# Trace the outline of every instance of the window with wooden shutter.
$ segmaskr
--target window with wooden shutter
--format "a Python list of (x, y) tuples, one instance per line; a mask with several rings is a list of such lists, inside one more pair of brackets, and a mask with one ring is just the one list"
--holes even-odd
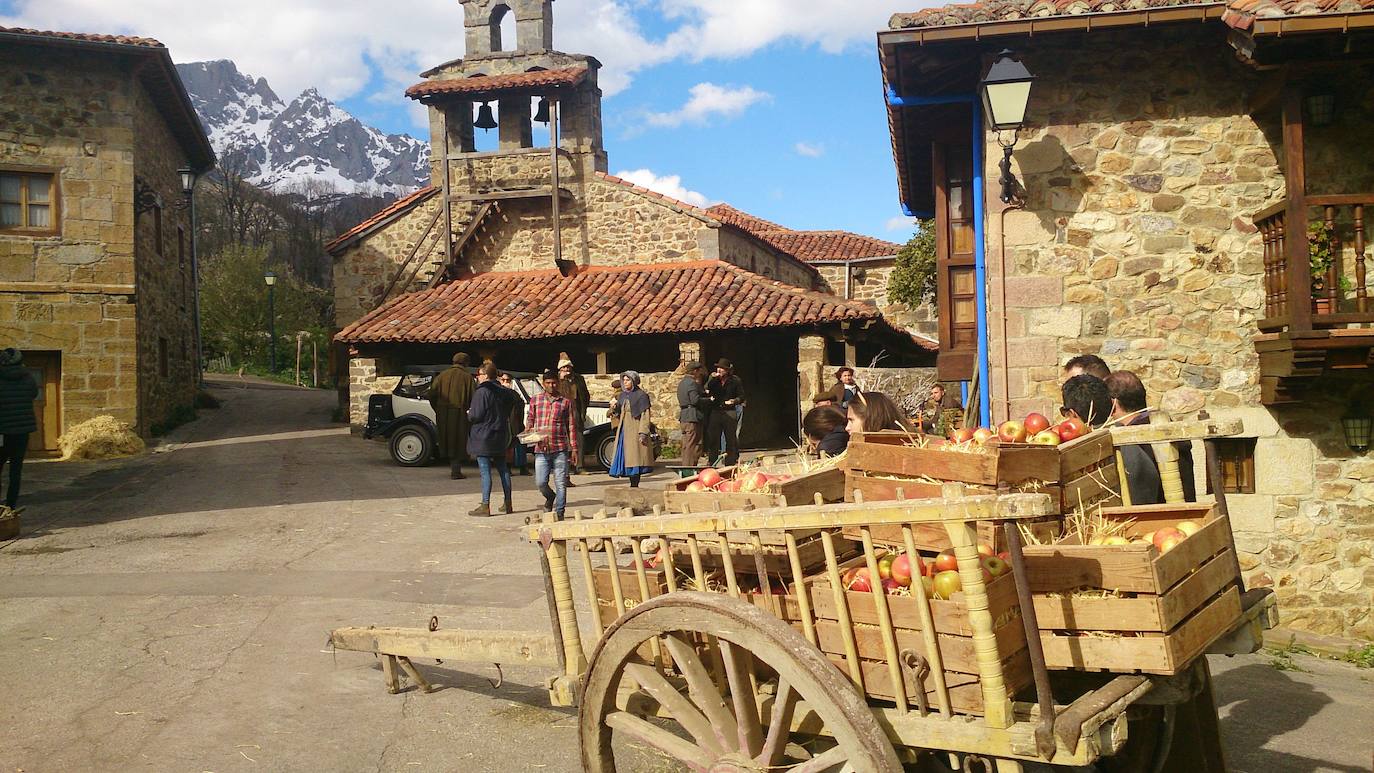
[(972, 152), (966, 144), (936, 143), (933, 147), (932, 167), (934, 176), (937, 249), (937, 295), (941, 350), (936, 361), (941, 381), (962, 381), (971, 379), (976, 362), (977, 348), (977, 288), (975, 270), (975, 235), (972, 186)]

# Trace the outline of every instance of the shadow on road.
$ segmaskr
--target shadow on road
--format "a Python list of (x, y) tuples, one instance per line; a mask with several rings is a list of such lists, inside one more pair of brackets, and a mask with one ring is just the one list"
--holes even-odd
[(1219, 699), (1219, 709), (1230, 709), (1220, 724), (1226, 741), (1228, 766), (1239, 771), (1265, 772), (1294, 771), (1340, 771), (1344, 773), (1365, 773), (1370, 768), (1335, 764), (1329, 761), (1278, 750), (1272, 747), (1282, 745), (1279, 737), (1298, 732), (1317, 719), (1319, 712), (1334, 701), (1312, 686), (1266, 664), (1251, 664), (1213, 675), (1216, 692), (1233, 700)]

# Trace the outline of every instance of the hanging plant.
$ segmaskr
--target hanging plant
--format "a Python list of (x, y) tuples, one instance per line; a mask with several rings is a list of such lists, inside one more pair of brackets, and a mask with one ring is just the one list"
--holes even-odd
[(1333, 235), (1326, 222), (1320, 220), (1309, 223), (1308, 232), (1310, 275), (1312, 290), (1314, 294), (1324, 289), (1326, 276), (1334, 262)]

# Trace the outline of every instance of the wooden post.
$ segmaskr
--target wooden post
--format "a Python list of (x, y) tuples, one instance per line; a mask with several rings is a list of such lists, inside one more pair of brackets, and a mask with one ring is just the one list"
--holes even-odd
[(319, 384), (318, 351), (318, 341), (312, 338), (312, 387), (318, 388)]
[(303, 340), (299, 332), (296, 337), (296, 342), (295, 377), (294, 381), (297, 386), (301, 386), (300, 370), (301, 372), (301, 360)]
[[(545, 548), (554, 600), (558, 618), (556, 622), (560, 631), (564, 656), (565, 674), (577, 678), (586, 670), (587, 664), (579, 630), (567, 561), (566, 542), (551, 539)], [(543, 513), (542, 523), (549, 524), (558, 522), (557, 513)], [(618, 581), (618, 568), (612, 558), (610, 565), (610, 576)], [(623, 598), (617, 599), (620, 614), (624, 611)]]
[[(442, 198), (444, 229), (444, 262), (438, 273), (442, 274), (452, 262), (453, 235), (451, 191), (451, 169), (449, 157), (450, 146), (449, 133), (449, 119), (448, 112), (449, 108), (439, 108), (442, 121), (442, 131), (443, 139), (441, 160), (442, 168)], [(459, 103), (468, 105), (469, 119), (471, 108), (470, 103)]]
[(1284, 165), (1287, 201), (1285, 224), (1286, 239), (1285, 243), (1289, 300), (1289, 333), (1300, 333), (1312, 330), (1312, 299), (1309, 250), (1307, 237), (1308, 217), (1306, 193), (1304, 131), (1302, 112), (1302, 91), (1299, 84), (1290, 83), (1284, 86), (1282, 101), (1283, 143), (1285, 152)]
[(552, 238), (555, 266), (562, 258), (562, 252), (560, 206), (561, 202), (559, 157), (559, 101), (555, 98), (550, 96), (549, 101), (550, 155), (551, 163), (551, 182), (552, 194), (551, 198)]
[(1368, 295), (1366, 287), (1366, 268), (1364, 218), (1364, 204), (1356, 204), (1353, 208), (1353, 220), (1354, 238), (1356, 293), (1357, 312), (1366, 313), (1368, 309)]

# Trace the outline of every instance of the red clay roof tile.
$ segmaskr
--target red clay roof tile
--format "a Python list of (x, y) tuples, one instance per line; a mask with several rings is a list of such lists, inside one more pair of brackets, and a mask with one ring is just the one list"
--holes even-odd
[(407, 88), (405, 96), (415, 99), (437, 95), (488, 94), (506, 91), (527, 90), (576, 86), (584, 80), (587, 74), (585, 66), (553, 70), (540, 70), (522, 73), (490, 76), (480, 75), (462, 78), (436, 79), (424, 81)]
[(402, 296), (380, 307), (338, 333), (337, 340), (349, 343), (442, 343), (549, 338), (570, 335), (618, 335), (679, 333), (882, 319), (875, 306), (777, 282), (721, 261), (584, 268), (564, 279), (556, 270), (488, 273)]
[(156, 48), (165, 48), (163, 44), (155, 39), (131, 36), (38, 30), (25, 28), (12, 28), (0, 27), (0, 34), (53, 38), (67, 41), (114, 44)]
[(723, 223), (742, 229), (775, 249), (806, 262), (840, 260), (893, 256), (901, 249), (901, 245), (872, 237), (837, 230), (799, 231), (757, 217), (722, 203), (705, 210), (707, 214)]
[(949, 5), (893, 15), (888, 26), (893, 29), (901, 29), (1010, 21), (1022, 19), (1118, 12), (1128, 12), (1186, 6), (1225, 6), (1224, 21), (1234, 27), (1246, 28), (1254, 18), (1356, 12), (1374, 9), (1374, 0), (1232, 0), (1228, 3), (1209, 0), (985, 0), (981, 2)]

